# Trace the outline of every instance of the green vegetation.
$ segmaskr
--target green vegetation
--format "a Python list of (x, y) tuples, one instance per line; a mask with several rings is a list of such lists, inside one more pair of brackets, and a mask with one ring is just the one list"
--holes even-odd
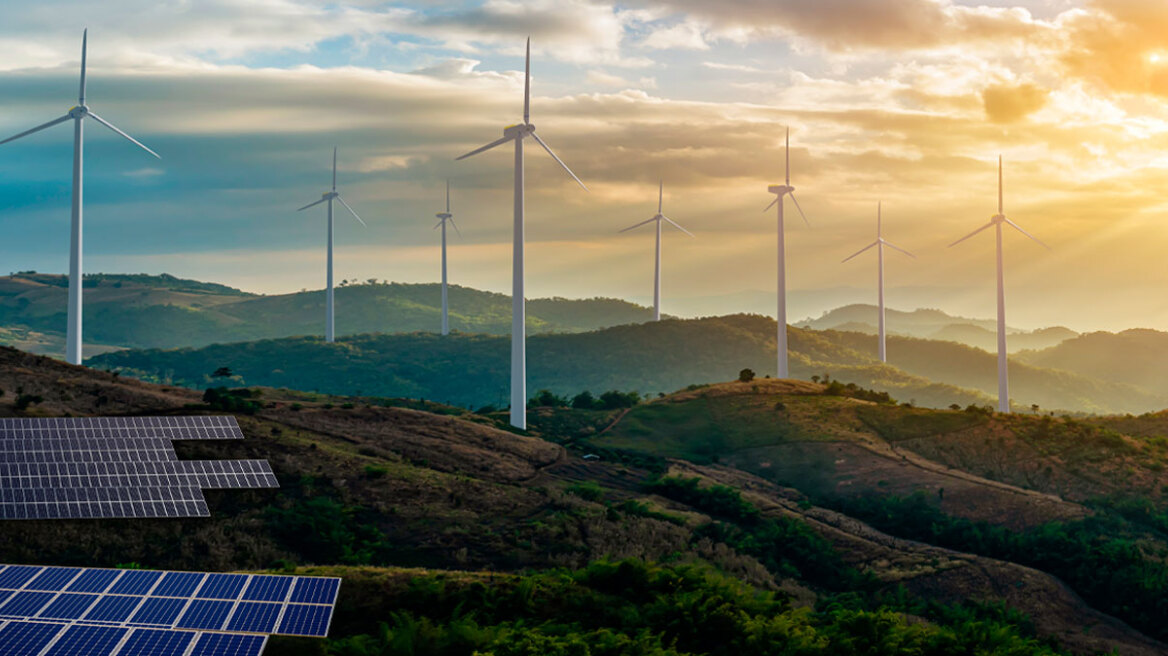
[[(837, 509), (894, 535), (1030, 566), (1060, 577), (1095, 608), (1116, 616), (1157, 639), (1168, 639), (1168, 628), (1162, 621), (1168, 613), (1168, 564), (1160, 557), (1146, 553), (1142, 531), (1117, 515), (1102, 514), (1073, 522), (1053, 522), (1025, 531), (1013, 531), (1001, 526), (949, 516), (936, 507), (929, 496), (919, 493), (906, 497), (860, 497), (829, 500)], [(1145, 525), (1159, 529), (1164, 526), (1165, 514), (1138, 505), (1125, 508), (1125, 514), (1137, 515)]]
[[(955, 654), (997, 654), (1013, 656), (1050, 656), (1065, 653), (1035, 637), (1025, 618), (996, 606), (868, 603), (854, 596), (828, 599), (815, 608), (795, 607), (784, 596), (756, 589), (702, 567), (683, 565), (662, 566), (628, 560), (617, 562), (597, 562), (576, 571), (560, 569), (484, 581), (480, 576), (460, 577), (437, 573), (415, 575), (402, 590), (377, 601), (379, 628), (366, 619), (347, 637), (327, 641), (324, 652), (331, 656), (442, 656), (462, 654), (489, 656), (951, 656)], [(363, 593), (386, 595), (385, 589), (347, 579), (346, 584), (361, 586)], [(909, 613), (929, 621), (913, 620)]]

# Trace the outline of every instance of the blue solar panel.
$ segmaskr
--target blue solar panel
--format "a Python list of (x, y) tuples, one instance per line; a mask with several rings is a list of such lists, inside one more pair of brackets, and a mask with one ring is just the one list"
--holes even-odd
[(11, 622), (0, 629), (0, 654), (9, 655), (38, 654), (65, 625), (23, 622)]
[(186, 628), (216, 630), (221, 629), (233, 606), (232, 602), (225, 601), (197, 600), (191, 601), (179, 621), (175, 626), (179, 628)]
[(84, 592), (97, 593), (104, 592), (111, 582), (115, 579), (122, 573), (120, 570), (106, 569), (86, 569), (65, 589), (71, 592)]
[(119, 653), (131, 656), (182, 656), (196, 635), (192, 632), (149, 629), (134, 629), (128, 638)]
[(36, 576), (24, 585), (24, 589), (29, 590), (50, 591), (55, 592), (63, 590), (70, 581), (80, 573), (81, 568), (46, 567)]
[(9, 589), (17, 589), (21, 587), (43, 569), (42, 567), (11, 565), (0, 572), (0, 588)]
[(289, 604), (286, 608), (278, 633), (287, 635), (322, 636), (326, 635), (333, 607), (327, 606)]
[(136, 624), (149, 624), (167, 626), (171, 626), (186, 604), (186, 600), (178, 598), (161, 598), (151, 597), (144, 600), (138, 611), (131, 617), (130, 622)]
[(88, 608), (93, 605), (98, 596), (91, 594), (76, 594), (62, 593), (45, 608), (38, 616), (42, 618), (76, 620), (83, 616)]
[(0, 607), (0, 616), (26, 618), (34, 615), (52, 600), (54, 593), (48, 592), (22, 591), (16, 593)]
[(107, 592), (111, 594), (139, 595), (146, 594), (163, 574), (164, 572), (139, 570), (126, 570)]
[(339, 587), (340, 580), (333, 578), (298, 578), (290, 602), (297, 603), (334, 604)]
[(0, 590), (0, 604), (1, 604), (15, 593), (12, 591), (4, 590)]
[(196, 596), (205, 599), (224, 599), (233, 600), (238, 599), (239, 595), (247, 581), (247, 575), (213, 573), (208, 575), (206, 580)]
[(199, 639), (189, 656), (256, 656), (262, 652), (266, 640), (265, 636), (258, 636), (231, 634), (204, 633), (200, 635)]
[(128, 629), (115, 627), (72, 625), (65, 632), (43, 656), (77, 656), (81, 654), (105, 655), (111, 653), (123, 636), (127, 633)]
[(141, 601), (141, 597), (119, 596), (107, 596), (102, 597), (83, 618), (88, 621), (95, 621), (120, 623), (126, 621), (131, 614)]
[(236, 608), (226, 628), (229, 631), (239, 631), (253, 633), (274, 633), (282, 605), (274, 603), (246, 602), (240, 602)]
[(168, 572), (156, 588), (150, 594), (154, 596), (190, 597), (195, 591), (205, 575), (201, 573), (179, 572)]
[(244, 600), (255, 601), (282, 601), (286, 599), (288, 590), (294, 578), (286, 576), (275, 576), (257, 575), (252, 577), (251, 581), (243, 597)]
[(60, 591), (64, 589), (67, 584), (80, 573), (81, 568), (68, 568), (50, 567), (44, 569), (41, 573), (27, 583), (24, 587), (27, 590)]

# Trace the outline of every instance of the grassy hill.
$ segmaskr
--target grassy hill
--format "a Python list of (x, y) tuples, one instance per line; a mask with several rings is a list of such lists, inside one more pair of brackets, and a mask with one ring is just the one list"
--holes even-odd
[[(989, 351), (996, 351), (996, 323), (992, 320), (984, 320), (956, 317), (935, 309), (919, 309), (909, 312), (886, 308), (887, 329), (889, 334), (935, 340), (950, 341)], [(877, 306), (862, 304), (853, 304), (832, 310), (817, 318), (800, 321), (795, 325), (820, 330), (833, 330), (877, 334)], [(1077, 336), (1076, 332), (1064, 327), (1052, 327), (1031, 331), (1025, 331), (1008, 327), (1008, 349), (1012, 353), (1027, 349), (1042, 349), (1050, 347)]]
[[(148, 348), (196, 347), (216, 343), (323, 334), (324, 290), (267, 296), (251, 294), (221, 285), (181, 279), (170, 276), (94, 274), (86, 276), (84, 319), (87, 355), (125, 347)], [(336, 323), (338, 335), (383, 332), (436, 331), (440, 323), (440, 285), (367, 283), (347, 284), (336, 289)], [(0, 332), (0, 342), (51, 355), (62, 350), (68, 281), (61, 275), (23, 273), (0, 278), (0, 321), (7, 332)], [(583, 331), (651, 319), (651, 310), (620, 300), (599, 298), (578, 300), (553, 298), (528, 301), (528, 331), (534, 333)], [(510, 298), (506, 295), (484, 292), (455, 285), (449, 288), (450, 328), (473, 333), (502, 334), (510, 332)]]
[[(0, 562), (109, 566), (133, 563), (146, 567), (227, 571), (267, 569), (344, 577), (329, 641), (275, 637), (268, 651), (282, 656), (396, 654), (432, 656), (479, 653), (499, 656), (601, 654), (633, 656), (1006, 653), (1019, 656), (1106, 652), (1137, 656), (1165, 653), (1166, 645), (1101, 611), (1103, 607), (1150, 633), (1163, 633), (1162, 610), (1148, 595), (1162, 594), (1161, 536), (1139, 523), (1095, 532), (1076, 549), (1066, 549), (1066, 532), (1110, 511), (967, 471), (997, 460), (1009, 466), (998, 437), (1024, 435), (1046, 447), (1052, 469), (1071, 471), (1058, 460), (1063, 450), (1105, 472), (1144, 471), (1163, 456), (1149, 441), (1057, 420), (924, 410), (862, 401), (862, 391), (808, 383), (759, 381), (707, 386), (637, 406), (626, 413), (549, 407), (534, 411), (532, 435), (502, 431), (499, 417), (426, 402), (261, 389), (253, 414), (238, 414), (244, 442), (177, 443), (184, 457), (266, 457), (279, 477), (282, 489), (209, 492), (211, 519), (7, 522), (0, 545)], [(0, 348), (0, 415), (177, 414), (212, 412), (192, 390), (148, 383)], [(930, 527), (984, 515), (993, 522), (975, 525), (982, 535), (1044, 536), (1051, 543), (1028, 551), (1050, 557), (1049, 565), (1078, 567), (1127, 596), (1127, 610), (1097, 588), (1069, 588), (1044, 569), (892, 535), (827, 506), (854, 503), (851, 496), (823, 491), (871, 489), (859, 498), (884, 503), (918, 488), (937, 499), (930, 477), (947, 473), (944, 500), (896, 517), (932, 512)], [(760, 449), (821, 445), (835, 467), (823, 472), (791, 466), (781, 475)], [(943, 447), (963, 434), (971, 462), (944, 466), (902, 446), (910, 438)], [(891, 491), (878, 467), (851, 467), (852, 452), (904, 471)], [(704, 445), (718, 426), (734, 426), (715, 450)], [(42, 399), (22, 412), (14, 402), (21, 395)], [(1116, 551), (1138, 537), (1148, 551)], [(1152, 511), (1162, 512), (1162, 498), (1149, 496)], [(1026, 433), (1050, 422), (1049, 436)], [(1113, 552), (1137, 559), (1122, 563)]]
[(1099, 332), (1085, 334), (1047, 349), (1018, 354), (1019, 359), (1037, 366), (1058, 368), (1101, 380), (1123, 382), (1162, 392), (1168, 391), (1168, 333), (1146, 329), (1133, 329), (1117, 333)]
[[(126, 351), (91, 358), (91, 366), (118, 370), (151, 380), (195, 387), (211, 385), (210, 373), (224, 365), (238, 375), (238, 383), (349, 394), (368, 394), (433, 399), (466, 407), (506, 404), (509, 375), (509, 337), (483, 335), (414, 333), (347, 337), (330, 346), (318, 338), (296, 338), (216, 345), (198, 349)], [(693, 384), (732, 379), (745, 367), (761, 375), (774, 374), (774, 321), (754, 314), (619, 326), (586, 333), (532, 335), (528, 341), (529, 391), (545, 389), (570, 396), (582, 391), (635, 390), (651, 396)], [(989, 403), (996, 392), (996, 359), (987, 352), (953, 343), (894, 337), (889, 340), (890, 366), (875, 359), (875, 338), (866, 334), (790, 329), (792, 376), (805, 379), (825, 375), (889, 393), (899, 400), (930, 407)], [(1071, 373), (1014, 363), (1011, 370), (1013, 399), (1018, 406), (1092, 412), (1142, 412), (1168, 406), (1167, 398), (1119, 382), (1101, 382)]]

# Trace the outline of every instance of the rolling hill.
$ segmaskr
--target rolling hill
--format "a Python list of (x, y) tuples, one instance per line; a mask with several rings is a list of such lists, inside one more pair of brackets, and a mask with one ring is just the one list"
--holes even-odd
[[(996, 321), (973, 319), (953, 316), (937, 309), (919, 309), (909, 312), (886, 308), (886, 326), (889, 334), (927, 339), (956, 342), (996, 353)], [(808, 318), (794, 324), (802, 327), (823, 330), (834, 330), (877, 334), (877, 306), (862, 304), (853, 304), (832, 310), (817, 318)], [(1008, 349), (1012, 353), (1028, 349), (1042, 349), (1054, 346), (1079, 334), (1065, 327), (1052, 327), (1029, 331), (1008, 327)]]
[[(87, 356), (120, 348), (173, 348), (323, 333), (324, 290), (268, 296), (252, 294), (218, 284), (174, 278), (170, 276), (94, 274), (86, 276), (84, 320)], [(387, 284), (368, 281), (358, 284), (346, 284), (336, 289), (336, 322), (338, 335), (383, 332), (387, 333), (435, 330), (440, 322), (440, 287), (436, 284)], [(36, 352), (55, 354), (62, 349), (68, 281), (61, 275), (21, 273), (0, 278), (0, 342)], [(575, 299), (550, 298), (528, 300), (528, 329), (531, 333), (583, 331), (648, 320), (652, 310), (616, 299)], [(456, 331), (503, 335), (510, 332), (510, 296), (455, 286), (449, 287), (450, 325)]]
[[(433, 399), (465, 407), (506, 404), (509, 367), (509, 337), (456, 334), (445, 337), (431, 333), (349, 336), (330, 346), (318, 338), (292, 338), (210, 346), (198, 349), (124, 351), (95, 357), (88, 362), (94, 367), (119, 370), (145, 379), (201, 388), (217, 383), (209, 375), (219, 367), (228, 367), (238, 376), (237, 383), (347, 394), (368, 394)], [(618, 326), (586, 333), (532, 335), (528, 341), (528, 388), (570, 395), (583, 391), (633, 390), (654, 396), (690, 385), (735, 378), (744, 367), (764, 375), (774, 373), (774, 320), (752, 314)], [(954, 343), (895, 337), (888, 342), (892, 366), (880, 364), (875, 357), (875, 338), (861, 333), (790, 329), (791, 368), (795, 377), (826, 376), (886, 392), (903, 401), (929, 407), (989, 403), (996, 390), (996, 359), (987, 352)], [(1168, 406), (1167, 398), (1120, 382), (1099, 381), (1071, 373), (1016, 363), (1012, 366), (1013, 398), (1017, 406), (1100, 413), (1142, 412)]]
[[(865, 401), (866, 392), (810, 383), (759, 380), (691, 389), (619, 412), (547, 407), (534, 410), (531, 435), (501, 430), (502, 415), (481, 415), (430, 402), (322, 395), (265, 388), (246, 392), (259, 403), (237, 417), (248, 440), (230, 443), (180, 443), (185, 457), (268, 458), (282, 489), (207, 493), (212, 516), (208, 519), (8, 521), (0, 541), (0, 562), (238, 571), (266, 570), (342, 576), (344, 582), (329, 641), (274, 637), (267, 651), (282, 656), (400, 654), (614, 654), (672, 656), (1007, 653), (1018, 656), (1114, 652), (1127, 656), (1163, 654), (1162, 626), (1164, 534), (1085, 501), (1099, 490), (1057, 487), (1088, 473), (1108, 492), (1132, 481), (1152, 481), (1166, 454), (1157, 442), (1062, 419), (929, 410)], [(0, 416), (221, 413), (188, 389), (155, 385), (0, 347)], [(946, 533), (929, 542), (906, 517), (957, 530), (967, 522), (983, 537), (958, 550)], [(1004, 557), (983, 554), (1010, 535), (1028, 549)], [(1131, 487), (1159, 514), (1165, 500), (1142, 482)], [(892, 523), (871, 508), (902, 508), (903, 499), (919, 499)], [(1009, 478), (1051, 470), (1029, 490)], [(1031, 448), (1026, 458), (1008, 458), (1010, 449)]]

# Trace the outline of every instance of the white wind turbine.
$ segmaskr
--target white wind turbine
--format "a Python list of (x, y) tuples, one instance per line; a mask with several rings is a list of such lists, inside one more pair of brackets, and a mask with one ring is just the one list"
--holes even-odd
[(515, 142), (514, 174), (513, 276), (512, 297), (512, 316), (511, 400), (510, 419), (512, 425), (521, 429), (526, 429), (526, 368), (524, 270), (525, 225), (524, 220), (524, 138), (531, 137), (587, 192), (587, 188), (578, 178), (554, 153), (535, 132), (535, 127), (530, 121), (530, 38), (528, 38), (526, 52), (523, 123), (505, 127), (502, 138), (456, 158), (462, 160), (511, 141)]
[(657, 214), (651, 218), (624, 229), (619, 232), (626, 232), (650, 223), (656, 223), (656, 233), (655, 270), (654, 283), (654, 321), (660, 321), (661, 272), (661, 245), (662, 221), (667, 222), (691, 237), (695, 236), (690, 232), (662, 213), (663, 181), (659, 183), (659, 201)]
[(1002, 223), (1007, 224), (1045, 248), (1050, 249), (1046, 244), (1031, 235), (1005, 216), (1003, 206), (1002, 159), (999, 155), (998, 196), (998, 213), (992, 217), (988, 223), (966, 236), (950, 244), (951, 247), (991, 227), (996, 227), (997, 261), (997, 331), (999, 394), (998, 411), (1005, 413), (1010, 412), (1010, 406), (1008, 384), (1004, 289), (1004, 272), (1002, 238)]
[(91, 118), (159, 159), (159, 155), (92, 111), (85, 103), (86, 75), (87, 29), (83, 37), (78, 105), (70, 109), (66, 115), (3, 140), (0, 144), (10, 142), (71, 119), (74, 121), (74, 148), (70, 258), (67, 316), (66, 359), (71, 364), (81, 364), (83, 356), (82, 347), (82, 255), (83, 166), (84, 119)]
[(915, 259), (915, 255), (883, 239), (882, 234), (882, 215), (881, 204), (878, 202), (878, 221), (877, 240), (842, 261), (845, 263), (872, 248), (876, 246), (878, 255), (878, 349), (880, 361), (887, 362), (886, 349), (885, 311), (884, 294), (885, 287), (884, 280), (884, 247), (886, 246), (905, 254)]
[(778, 235), (777, 250), (778, 254), (777, 279), (777, 378), (789, 378), (787, 335), (786, 306), (784, 219), (784, 197), (789, 196), (806, 223), (810, 225), (794, 195), (794, 188), (790, 184), (789, 129), (787, 127), (786, 142), (786, 176), (784, 185), (770, 185), (767, 190), (777, 196), (764, 211), (765, 212), (777, 204)]
[(359, 216), (343, 199), (336, 189), (337, 157), (337, 150), (334, 146), (332, 174), (332, 187), (330, 191), (323, 193), (320, 199), (302, 207), (296, 211), (302, 211), (319, 204), (327, 202), (327, 275), (326, 304), (326, 343), (333, 343), (335, 338), (334, 319), (333, 250), (334, 236), (333, 203), (334, 199), (341, 203), (363, 226), (368, 226)]
[(441, 228), (441, 248), (442, 282), (441, 293), (442, 309), (441, 334), (446, 336), (449, 332), (447, 278), (447, 232), (446, 228), (447, 222), (454, 227), (461, 238), (461, 233), (453, 219), (450, 203), (450, 189), (449, 180), (446, 181), (446, 212), (435, 214), (439, 221), (433, 229)]

